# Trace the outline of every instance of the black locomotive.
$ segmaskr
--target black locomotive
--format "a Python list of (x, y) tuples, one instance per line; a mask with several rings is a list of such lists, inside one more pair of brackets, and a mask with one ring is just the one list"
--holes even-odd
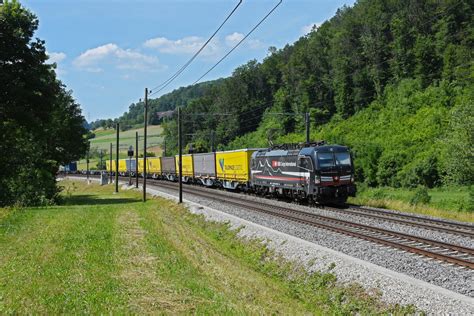
[(354, 181), (354, 166), (348, 147), (337, 145), (327, 145), (323, 142), (295, 144), (282, 145), (254, 152), (251, 161), (251, 184), (254, 191), (261, 194), (272, 194), (318, 202), (329, 202), (342, 203), (346, 201), (349, 196), (355, 196), (356, 188)]

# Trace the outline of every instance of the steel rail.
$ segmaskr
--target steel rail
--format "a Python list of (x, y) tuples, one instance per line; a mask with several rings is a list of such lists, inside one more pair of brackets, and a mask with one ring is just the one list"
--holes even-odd
[(460, 228), (474, 230), (474, 224), (460, 223), (452, 222), (440, 219), (428, 218), (421, 217), (410, 214), (396, 213), (388, 210), (374, 209), (363, 206), (351, 204), (347, 204), (351, 207), (355, 209), (359, 209), (363, 211), (380, 214), (389, 216), (393, 216), (407, 218), (415, 220), (425, 221), (429, 221), (437, 223), (444, 225), (447, 225)]
[[(361, 207), (356, 209), (360, 209), (363, 211), (359, 211), (347, 209), (341, 209), (333, 207), (324, 207), (325, 210), (341, 213), (350, 214), (363, 217), (380, 219), (406, 225), (425, 228), (426, 229), (440, 231), (452, 234), (462, 235), (467, 237), (474, 238), (474, 226), (472, 227), (468, 225), (448, 222), (441, 220), (425, 218), (422, 218), (405, 214), (400, 214), (387, 211), (377, 210), (372, 214), (372, 209), (368, 209)], [(458, 227), (462, 229), (454, 229), (454, 227)], [(367, 210), (367, 213), (363, 212)], [(432, 224), (426, 224), (428, 223), (434, 223)], [(453, 228), (445, 227), (449, 226)], [(398, 219), (393, 217), (398, 217)]]
[[(453, 256), (404, 244), (403, 240), (419, 243), (433, 247), (443, 248), (442, 251), (450, 250), (458, 252), (461, 255), (466, 254), (471, 256), (474, 255), (474, 249), (442, 242), (374, 227), (350, 222), (307, 212), (287, 208), (279, 206), (270, 205), (266, 203), (252, 201), (220, 194), (216, 194), (209, 192), (197, 192), (185, 187), (184, 191), (194, 195), (218, 201), (236, 206), (250, 209), (302, 223), (358, 238), (399, 249), (431, 258), (469, 268), (474, 270), (474, 262)], [(398, 242), (377, 237), (352, 230), (348, 230), (344, 228), (332, 226), (323, 222), (345, 226), (376, 233), (382, 234), (386, 236), (393, 237), (400, 239)], [(153, 181), (159, 186), (166, 187), (175, 190), (175, 186), (166, 183)]]
[[(269, 204), (261, 202), (253, 201), (227, 195), (218, 191), (210, 192), (208, 190), (196, 187), (188, 187), (183, 190), (194, 195), (214, 200), (216, 200), (242, 208), (247, 208), (289, 220), (305, 224), (380, 244), (449, 263), (465, 267), (474, 270), (474, 263), (473, 261), (433, 251), (405, 244), (403, 242), (418, 243), (430, 247), (442, 248), (442, 252), (449, 250), (457, 252), (462, 256), (468, 255), (472, 257), (474, 254), (474, 249), (469, 248), (406, 234), (342, 220), (307, 212)], [(344, 226), (399, 239), (398, 241), (384, 239), (373, 235), (369, 235), (356, 231), (345, 228), (328, 225), (333, 224)], [(156, 180), (149, 181), (156, 186), (166, 187), (176, 191), (176, 186), (167, 182)]]

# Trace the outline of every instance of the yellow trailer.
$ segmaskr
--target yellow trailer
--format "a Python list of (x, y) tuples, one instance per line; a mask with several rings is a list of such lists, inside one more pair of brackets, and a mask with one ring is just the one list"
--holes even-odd
[(150, 157), (148, 158), (147, 159), (147, 173), (155, 174), (156, 175), (160, 175), (161, 173), (161, 161), (160, 157)]
[(124, 173), (127, 172), (127, 159), (119, 159), (119, 171), (120, 173)]
[[(182, 175), (184, 179), (183, 180), (187, 182), (189, 179), (194, 177), (194, 170), (193, 155), (191, 154), (185, 154), (187, 155), (182, 155)], [(179, 155), (175, 155), (176, 174), (180, 173), (179, 172)]]
[[(110, 160), (106, 160), (106, 171), (109, 172), (111, 172), (109, 171), (115, 172), (115, 160), (112, 160), (112, 163), (110, 163)], [(112, 164), (112, 169), (111, 167)]]
[(250, 166), (251, 156), (257, 149), (241, 149), (239, 150), (216, 152), (216, 159), (217, 179), (221, 181), (224, 187), (230, 189), (236, 189), (238, 186), (245, 185), (250, 181)]
[[(143, 158), (139, 158), (138, 163), (138, 167), (140, 175), (141, 174), (144, 172), (144, 162), (143, 164), (144, 159)], [(147, 171), (148, 173), (148, 169), (147, 167)]]

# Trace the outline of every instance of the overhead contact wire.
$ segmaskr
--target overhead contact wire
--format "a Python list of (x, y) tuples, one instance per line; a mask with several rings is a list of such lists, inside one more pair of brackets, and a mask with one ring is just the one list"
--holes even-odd
[(280, 0), (265, 16), (265, 17), (260, 20), (240, 41), (228, 52), (213, 66), (194, 82), (193, 85), (197, 83), (215, 68), (228, 56), (249, 36), (269, 17), (276, 9), (282, 2), (284, 0)]
[[(165, 81), (157, 86), (151, 89), (152, 93), (151, 92), (150, 96), (155, 94), (161, 91), (165, 88), (185, 70), (202, 51), (215, 36), (218, 32), (228, 20), (235, 12), (240, 5), (241, 5), (243, 0), (240, 0), (239, 2), (227, 16), (225, 19), (216, 30), (202, 46), (178, 71)], [(159, 90), (155, 91), (153, 90), (160, 88)]]

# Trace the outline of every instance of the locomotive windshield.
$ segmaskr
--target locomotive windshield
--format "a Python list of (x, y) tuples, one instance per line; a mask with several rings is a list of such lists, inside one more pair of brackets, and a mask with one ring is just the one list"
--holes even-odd
[(334, 157), (333, 153), (318, 153), (318, 159), (319, 167), (322, 168), (329, 168), (334, 166)]
[(347, 152), (339, 152), (335, 153), (335, 161), (337, 166), (350, 166), (351, 164), (350, 154)]
[(330, 152), (326, 153), (322, 152), (317, 153), (319, 167), (322, 169), (326, 168), (330, 168), (338, 166), (351, 166), (351, 158), (349, 152), (338, 152), (334, 153)]

